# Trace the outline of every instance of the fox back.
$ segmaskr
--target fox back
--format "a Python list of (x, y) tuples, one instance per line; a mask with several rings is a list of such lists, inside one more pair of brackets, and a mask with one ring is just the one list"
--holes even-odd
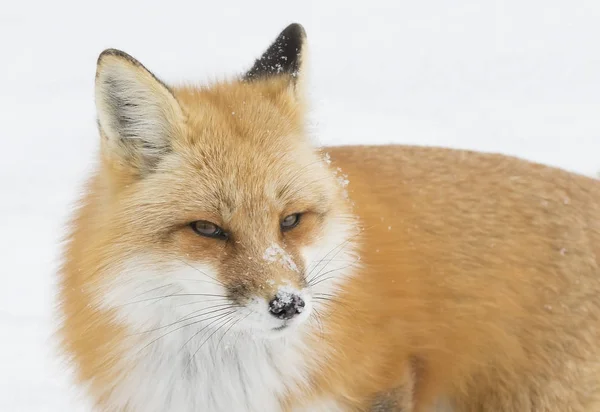
[(96, 101), (100, 138), (100, 159), (72, 222), (61, 276), (62, 345), (77, 370), (77, 378), (99, 410), (122, 411), (474, 411), (595, 411), (600, 409), (600, 297), (600, 184), (595, 180), (505, 156), (444, 149), (395, 146), (316, 147), (306, 132), (306, 100), (304, 96), (305, 32), (299, 24), (288, 26), (243, 76), (203, 87), (169, 87), (133, 58), (115, 49), (100, 54), (96, 76)]

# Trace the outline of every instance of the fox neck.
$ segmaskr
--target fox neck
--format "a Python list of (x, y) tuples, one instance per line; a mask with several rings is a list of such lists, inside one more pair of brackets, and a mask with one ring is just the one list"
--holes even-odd
[[(136, 404), (135, 410), (153, 411), (176, 410), (203, 410), (226, 411), (230, 410), (269, 411), (279, 411), (279, 400), (307, 380), (308, 371), (307, 354), (300, 336), (291, 336), (270, 341), (252, 336), (244, 332), (237, 332), (223, 338), (219, 333), (209, 332), (215, 336), (207, 338), (195, 336), (190, 332), (173, 332), (170, 339), (155, 346), (150, 353), (137, 355), (138, 347), (132, 348), (125, 357), (137, 357), (131, 370), (113, 394), (115, 405)], [(146, 345), (157, 337), (152, 334), (139, 343)]]

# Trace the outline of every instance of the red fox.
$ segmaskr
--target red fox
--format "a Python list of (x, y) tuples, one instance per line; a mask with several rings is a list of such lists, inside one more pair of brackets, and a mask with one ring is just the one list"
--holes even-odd
[(600, 181), (506, 156), (447, 149), (392, 145), (317, 148), (307, 135), (305, 86), (306, 34), (299, 24), (289, 25), (244, 75), (204, 87), (170, 87), (133, 58), (117, 49), (105, 50), (98, 59), (95, 94), (101, 147), (99, 163), (73, 220), (60, 276), (61, 345), (77, 371), (77, 379), (100, 411), (225, 411), (580, 412), (600, 412)]

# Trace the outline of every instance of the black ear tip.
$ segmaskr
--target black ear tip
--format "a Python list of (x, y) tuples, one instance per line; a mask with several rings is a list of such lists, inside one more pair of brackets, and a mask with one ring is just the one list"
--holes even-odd
[(301, 24), (297, 23), (293, 23), (289, 25), (281, 32), (280, 36), (284, 36), (295, 39), (305, 39), (306, 37), (306, 32), (304, 28)]
[(250, 80), (264, 78), (271, 76), (285, 74), (295, 77), (298, 75), (301, 63), (303, 46), (305, 42), (306, 34), (303, 26), (297, 23), (294, 23), (287, 26), (263, 54), (260, 58), (256, 60), (253, 66), (243, 77), (246, 80)]

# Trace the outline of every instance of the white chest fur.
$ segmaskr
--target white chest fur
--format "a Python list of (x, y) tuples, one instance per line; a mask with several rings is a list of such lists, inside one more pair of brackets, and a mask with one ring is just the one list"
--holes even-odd
[[(189, 333), (174, 332), (170, 338), (155, 342), (153, 349), (137, 354), (139, 348), (132, 348), (128, 356), (131, 367), (128, 373), (123, 375), (111, 398), (116, 408), (127, 404), (133, 411), (158, 412), (175, 411), (179, 412), (194, 411), (279, 411), (279, 398), (284, 395), (287, 388), (291, 389), (305, 378), (306, 369), (303, 360), (302, 349), (281, 339), (270, 342), (241, 335), (234, 335), (221, 341), (211, 338), (204, 344), (202, 339), (193, 339), (186, 344), (190, 338)], [(154, 335), (147, 339), (157, 339)], [(201, 344), (203, 346), (194, 354)]]

